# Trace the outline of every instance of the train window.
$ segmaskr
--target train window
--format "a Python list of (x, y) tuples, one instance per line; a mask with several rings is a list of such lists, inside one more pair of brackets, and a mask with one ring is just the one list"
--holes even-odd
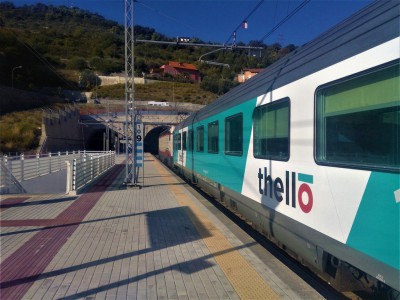
[(182, 134), (178, 133), (174, 135), (174, 148), (178, 150), (181, 150), (181, 135)]
[(241, 113), (236, 115), (225, 118), (225, 154), (227, 155), (242, 156), (243, 152), (243, 114)]
[(182, 137), (182, 150), (187, 150), (187, 132), (183, 132)]
[(219, 126), (218, 121), (215, 121), (208, 124), (208, 152), (211, 153), (218, 153), (218, 148), (219, 130)]
[(285, 98), (262, 106), (256, 107), (253, 114), (253, 126), (254, 130), (253, 147), (253, 154), (255, 158), (271, 159), (276, 160), (287, 161), (289, 158), (289, 142), (290, 102), (289, 98)]
[(380, 68), (353, 78), (340, 81), (317, 90), (316, 97), (316, 161), (321, 164), (336, 165), (348, 167), (375, 169), (398, 170), (400, 165), (399, 144), (400, 122), (400, 95), (399, 91), (400, 81), (400, 65), (397, 64)]
[(193, 151), (193, 144), (194, 140), (193, 131), (192, 129), (188, 131), (188, 149), (186, 150), (190, 151)]
[(201, 152), (205, 151), (204, 150), (204, 126), (201, 126), (197, 128), (196, 135), (196, 151)]

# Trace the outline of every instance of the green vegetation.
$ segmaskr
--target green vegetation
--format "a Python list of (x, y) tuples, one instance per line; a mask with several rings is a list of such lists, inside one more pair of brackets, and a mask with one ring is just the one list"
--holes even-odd
[[(157, 82), (144, 85), (142, 84), (135, 84), (135, 99), (142, 101), (180, 102), (186, 102), (198, 104), (207, 104), (212, 102), (216, 97), (216, 95), (210, 92), (202, 90), (199, 86), (200, 85), (173, 82)], [(99, 87), (97, 92), (99, 98), (119, 99), (124, 100), (125, 94), (125, 84), (119, 84), (117, 85), (105, 86)]]
[(15, 89), (5, 88), (0, 85), (0, 100), (1, 98), (0, 107), (0, 115), (2, 115), (13, 112), (27, 110), (31, 109), (40, 108), (57, 103), (64, 102), (62, 98), (32, 92), (24, 91), (19, 89)]
[[(85, 91), (92, 90), (96, 85), (96, 74), (105, 75), (124, 72), (124, 27), (115, 22), (107, 20), (102, 16), (77, 8), (41, 4), (16, 6), (10, 1), (0, 3), (0, 93), (1, 99), (0, 116), (0, 152), (26, 151), (37, 147), (40, 134), (41, 118), (40, 111), (34, 111), (8, 114), (16, 110), (38, 107), (65, 100), (64, 90), (78, 90)], [(290, 45), (283, 47), (278, 44), (266, 45), (258, 41), (252, 41), (248, 45), (265, 47), (255, 56), (246, 50), (228, 49), (205, 56), (203, 59), (220, 63), (229, 64), (230, 68), (200, 63), (197, 59), (216, 48), (198, 47), (187, 47), (180, 45), (159, 45), (144, 43), (135, 43), (135, 73), (142, 78), (142, 73), (149, 74), (171, 61), (177, 61), (195, 64), (201, 73), (202, 81), (201, 85), (172, 81), (145, 85), (135, 85), (135, 99), (146, 100), (176, 102), (189, 102), (203, 104), (212, 102), (217, 96), (227, 92), (237, 84), (235, 80), (236, 75), (246, 68), (265, 68), (297, 47)], [(135, 25), (135, 38), (145, 40), (155, 40), (172, 41), (175, 40), (158, 33), (153, 29)], [(114, 99), (124, 99), (124, 85), (98, 87), (98, 97)], [(23, 90), (49, 95), (52, 98), (33, 99), (31, 94), (21, 92)], [(202, 44), (201, 40), (193, 38), (193, 42)], [(84, 109), (94, 110), (84, 105)], [(16, 89), (10, 89), (13, 84)], [(23, 67), (15, 69), (18, 65)]]
[[(0, 43), (2, 47), (0, 51), (0, 84), (11, 85), (10, 73), (14, 66), (22, 65), (25, 67), (16, 73), (16, 81), (20, 88), (29, 89), (45, 86), (76, 88), (79, 84), (79, 75), (69, 76), (69, 81), (59, 74), (66, 70), (72, 70), (79, 74), (87, 69), (103, 75), (124, 71), (124, 27), (115, 22), (107, 20), (102, 16), (76, 8), (39, 4), (17, 7), (11, 2), (0, 2)], [(293, 50), (296, 46), (290, 45), (283, 47), (278, 44), (266, 45), (258, 41), (253, 41), (248, 44), (252, 46), (264, 47), (264, 50), (251, 53), (246, 50), (228, 49), (205, 56), (203, 59), (231, 65), (229, 68), (205, 64), (198, 62), (199, 57), (210, 52), (216, 48), (198, 47), (187, 47), (179, 45), (158, 45), (146, 43), (135, 43), (135, 69), (136, 75), (148, 74), (172, 60), (195, 64), (201, 73), (203, 80), (200, 88), (219, 94), (223, 94), (235, 85), (235, 75), (245, 68), (264, 68)], [(156, 40), (171, 41), (175, 40), (158, 33), (154, 29), (139, 26), (135, 26), (135, 38), (145, 40)], [(196, 38), (192, 38), (193, 43), (205, 43)], [(81, 88), (87, 88), (87, 85), (80, 85)]]
[(41, 133), (42, 110), (31, 110), (29, 111), (24, 111), (7, 114), (0, 117), (0, 152), (4, 153), (15, 152), (26, 152), (32, 149), (36, 149), (38, 146)]

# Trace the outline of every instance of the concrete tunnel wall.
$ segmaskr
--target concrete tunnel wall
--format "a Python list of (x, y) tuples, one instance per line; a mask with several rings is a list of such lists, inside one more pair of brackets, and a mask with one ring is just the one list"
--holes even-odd
[[(59, 118), (56, 123), (52, 120), (46, 120), (45, 125), (47, 136), (47, 140), (45, 148), (48, 152), (80, 150), (95, 151), (103, 151), (104, 147), (104, 142), (106, 130), (104, 125), (91, 117), (92, 116), (79, 116), (79, 114), (71, 114), (70, 118)], [(150, 125), (146, 125), (145, 129), (144, 146), (144, 151), (157, 155), (159, 147), (158, 142), (159, 135), (171, 126), (165, 125), (158, 126)], [(110, 130), (109, 142), (110, 142), (108, 150), (115, 150), (121, 154), (124, 150), (124, 144), (120, 144), (117, 150), (116, 139), (120, 138), (116, 132)], [(80, 120), (82, 124), (78, 124)]]
[(144, 152), (149, 152), (153, 154), (154, 155), (158, 155), (159, 145), (158, 139), (160, 134), (167, 129), (171, 127), (170, 126), (162, 125), (164, 126), (159, 126), (152, 129), (147, 133), (144, 139)]
[[(105, 130), (104, 126), (93, 126), (85, 130), (85, 149), (92, 151), (103, 151), (103, 142)], [(144, 152), (149, 152), (154, 155), (158, 155), (159, 146), (158, 139), (160, 134), (171, 126), (163, 125), (152, 128), (145, 134), (144, 141)], [(109, 150), (119, 150), (114, 148), (115, 139), (116, 135), (112, 133), (110, 129), (110, 143)], [(120, 144), (119, 154), (124, 151), (124, 144)]]

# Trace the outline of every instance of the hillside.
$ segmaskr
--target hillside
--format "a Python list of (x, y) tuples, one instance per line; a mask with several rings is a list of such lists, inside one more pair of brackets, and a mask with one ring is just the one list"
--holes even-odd
[[(115, 22), (107, 21), (103, 17), (78, 9), (63, 7), (48, 6), (41, 4), (19, 7), (14, 6), (11, 2), (0, 2), (0, 44), (5, 46), (0, 52), (0, 84), (11, 85), (10, 75), (12, 67), (22, 65), (23, 69), (16, 73), (16, 82), (20, 88), (27, 89), (45, 85), (50, 86), (60, 86), (64, 88), (78, 88), (79, 71), (88, 68), (93, 68), (99, 71), (106, 72), (121, 71), (124, 65), (123, 28)], [(74, 70), (76, 76), (70, 76), (70, 82), (60, 75), (62, 70)], [(85, 64), (79, 65), (81, 59)], [(24, 79), (18, 81), (18, 76)]]
[[(116, 22), (108, 20), (101, 16), (78, 8), (40, 4), (17, 6), (8, 1), (0, 3), (0, 88), (3, 94), (0, 104), (0, 152), (22, 152), (31, 150), (38, 144), (40, 120), (40, 111), (26, 111), (10, 114), (10, 112), (38, 107), (52, 103), (63, 102), (65, 98), (64, 90), (73, 90), (90, 91), (96, 87), (96, 74), (105, 75), (124, 72), (125, 61), (124, 50), (124, 28)], [(201, 64), (198, 60), (202, 55), (216, 49), (204, 47), (187, 47), (179, 45), (159, 45), (144, 43), (135, 43), (135, 75), (142, 77), (142, 73), (149, 74), (152, 69), (157, 69), (171, 61), (176, 61), (195, 64), (201, 73), (202, 83), (198, 84), (171, 82), (161, 82), (153, 85), (135, 86), (135, 98), (143, 100), (148, 100), (205, 104), (209, 103), (236, 85), (235, 75), (245, 68), (264, 68), (297, 47), (290, 45), (283, 47), (278, 44), (266, 45), (256, 40), (248, 44), (252, 46), (264, 47), (259, 56), (250, 55), (247, 51), (235, 49), (221, 51), (207, 56), (207, 60), (228, 64), (230, 68)], [(136, 39), (171, 41), (175, 40), (157, 32), (151, 28), (135, 26), (135, 35)], [(98, 87), (98, 97), (124, 99), (124, 85)], [(194, 42), (202, 44), (201, 40), (193, 38)], [(50, 98), (39, 96), (43, 94), (50, 95)], [(27, 115), (33, 118), (28, 120)]]
[[(216, 99), (217, 95), (207, 91), (202, 90), (198, 85), (174, 82), (159, 82), (143, 85), (139, 84), (135, 85), (135, 99), (142, 101), (178, 102), (184, 102), (198, 104), (206, 104), (210, 103)], [(125, 87), (123, 83), (118, 85), (106, 86), (99, 87), (97, 92), (99, 98), (119, 99), (124, 101), (125, 97)]]
[[(82, 71), (87, 70), (105, 75), (115, 72), (120, 72), (124, 70), (124, 28), (116, 22), (107, 20), (102, 16), (76, 8), (39, 4), (17, 7), (11, 2), (0, 2), (0, 44), (5, 46), (0, 49), (0, 84), (11, 86), (10, 72), (14, 66), (24, 65), (24, 68), (15, 72), (15, 82), (18, 87), (26, 89), (37, 88), (44, 85), (71, 89), (79, 85), (79, 79)], [(157, 45), (145, 43), (135, 43), (135, 74), (149, 73), (151, 69), (156, 69), (172, 60), (193, 63), (198, 67), (204, 80), (201, 88), (222, 94), (235, 85), (234, 81), (235, 75), (245, 68), (264, 68), (295, 48), (292, 44), (284, 48), (278, 44), (268, 46), (254, 40), (250, 45), (264, 47), (260, 57), (249, 55), (247, 51), (241, 50), (226, 50), (207, 56), (207, 60), (229, 64), (230, 68), (202, 64), (198, 62), (200, 56), (213, 50), (215, 48), (199, 47), (187, 47), (175, 45)], [(135, 26), (135, 35), (136, 39), (172, 41), (172, 39), (158, 33), (154, 29), (139, 26)], [(194, 38), (197, 44), (204, 42)]]

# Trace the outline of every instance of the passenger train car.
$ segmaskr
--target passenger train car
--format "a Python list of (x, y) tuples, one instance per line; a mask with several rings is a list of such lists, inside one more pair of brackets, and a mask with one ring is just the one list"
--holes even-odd
[(245, 83), (232, 90), (198, 112), (193, 114), (174, 129), (173, 164), (182, 174), (208, 191), (251, 222), (253, 226), (299, 260), (320, 274), (339, 290), (355, 290), (365, 288), (388, 288), (393, 294), (400, 290), (400, 149), (399, 145), (400, 121), (400, 75), (399, 0), (375, 2), (309, 43), (292, 52)]
[(173, 165), (173, 159), (172, 155), (173, 147), (173, 132), (175, 127), (171, 125), (171, 127), (162, 132), (159, 136), (159, 148), (158, 152), (159, 160), (170, 167), (174, 166)]

